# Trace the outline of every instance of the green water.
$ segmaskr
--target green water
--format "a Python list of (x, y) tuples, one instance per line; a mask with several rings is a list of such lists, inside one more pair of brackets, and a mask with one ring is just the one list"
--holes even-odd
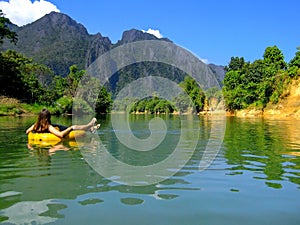
[[(198, 166), (209, 138), (211, 121), (206, 117), (200, 117), (199, 122), (201, 129), (197, 147), (192, 157), (181, 170), (171, 177), (159, 183), (146, 186), (127, 186), (113, 181), (98, 174), (86, 161), (80, 149), (68, 142), (52, 147), (28, 146), (25, 129), (34, 122), (35, 118), (0, 117), (0, 224), (130, 224), (250, 224), (300, 224), (300, 122), (292, 119), (283, 120), (247, 119), (227, 118), (224, 140), (218, 155), (207, 170), (199, 171)], [(127, 163), (146, 166), (163, 160), (174, 149), (180, 128), (179, 116), (161, 116), (166, 121), (169, 137), (162, 144), (162, 148), (146, 153), (137, 154), (119, 143), (110, 122), (110, 115), (98, 119), (101, 123), (101, 128), (97, 134), (102, 143), (114, 157)], [(148, 136), (147, 129), (148, 118), (143, 115), (131, 116), (131, 128), (136, 137), (143, 138)], [(53, 122), (71, 125), (71, 118), (53, 118)]]

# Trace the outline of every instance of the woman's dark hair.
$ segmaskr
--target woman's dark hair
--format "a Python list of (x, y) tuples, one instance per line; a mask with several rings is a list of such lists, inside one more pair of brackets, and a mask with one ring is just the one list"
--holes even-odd
[(41, 132), (46, 132), (48, 129), (49, 125), (51, 125), (51, 113), (45, 108), (41, 110), (38, 115), (38, 119), (33, 128), (33, 130), (40, 133)]

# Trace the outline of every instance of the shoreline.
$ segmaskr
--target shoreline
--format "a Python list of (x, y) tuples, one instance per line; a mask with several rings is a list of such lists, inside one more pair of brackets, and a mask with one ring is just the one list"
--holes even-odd
[(247, 118), (258, 118), (277, 119), (295, 119), (300, 120), (300, 109), (294, 112), (291, 112), (275, 109), (257, 110), (253, 109), (246, 109), (244, 110), (239, 110), (232, 112), (227, 112), (226, 115), (228, 117)]
[[(277, 119), (295, 119), (300, 120), (300, 109), (292, 112), (276, 109), (267, 109), (263, 110), (253, 109), (244, 109), (242, 110), (236, 110), (231, 112), (227, 111), (203, 111), (199, 113), (198, 113), (194, 115), (203, 116), (207, 116), (225, 114), (226, 117), (247, 118), (256, 118)], [(31, 117), (36, 116), (36, 113), (32, 112), (26, 112), (18, 114), (19, 113), (10, 112), (6, 112), (8, 113), (2, 113), (1, 112), (0, 117)], [(193, 115), (190, 113), (160, 113), (154, 114), (139, 112), (137, 113), (131, 113), (129, 114), (136, 115)], [(114, 111), (106, 114), (122, 114), (127, 113), (122, 111), (118, 112)], [(69, 115), (67, 116), (71, 116), (73, 115)]]

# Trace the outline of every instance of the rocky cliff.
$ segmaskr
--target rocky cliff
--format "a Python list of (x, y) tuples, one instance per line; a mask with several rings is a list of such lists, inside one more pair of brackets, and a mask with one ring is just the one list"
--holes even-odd
[[(158, 38), (151, 34), (135, 29), (124, 31), (121, 39), (117, 43), (113, 44), (108, 37), (104, 37), (99, 33), (92, 35), (88, 33), (86, 28), (82, 24), (78, 23), (67, 15), (61, 13), (53, 12), (32, 23), (21, 27), (12, 26), (12, 30), (16, 31), (18, 35), (18, 41), (16, 46), (8, 42), (3, 43), (2, 50), (13, 49), (23, 54), (28, 57), (33, 58), (36, 62), (44, 64), (48, 66), (58, 75), (66, 76), (69, 72), (69, 66), (76, 64), (79, 69), (84, 69), (102, 54), (113, 48), (126, 43), (144, 40), (158, 40), (171, 42), (171, 40), (164, 38)], [(208, 66), (215, 74), (218, 80), (222, 81), (224, 77), (224, 67), (211, 64)]]

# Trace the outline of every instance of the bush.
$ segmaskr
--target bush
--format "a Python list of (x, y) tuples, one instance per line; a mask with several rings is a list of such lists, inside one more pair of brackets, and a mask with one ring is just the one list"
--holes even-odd
[(58, 110), (59, 113), (60, 111), (60, 114), (65, 113), (72, 113), (73, 99), (70, 97), (65, 96), (60, 98), (56, 101), (55, 105)]

